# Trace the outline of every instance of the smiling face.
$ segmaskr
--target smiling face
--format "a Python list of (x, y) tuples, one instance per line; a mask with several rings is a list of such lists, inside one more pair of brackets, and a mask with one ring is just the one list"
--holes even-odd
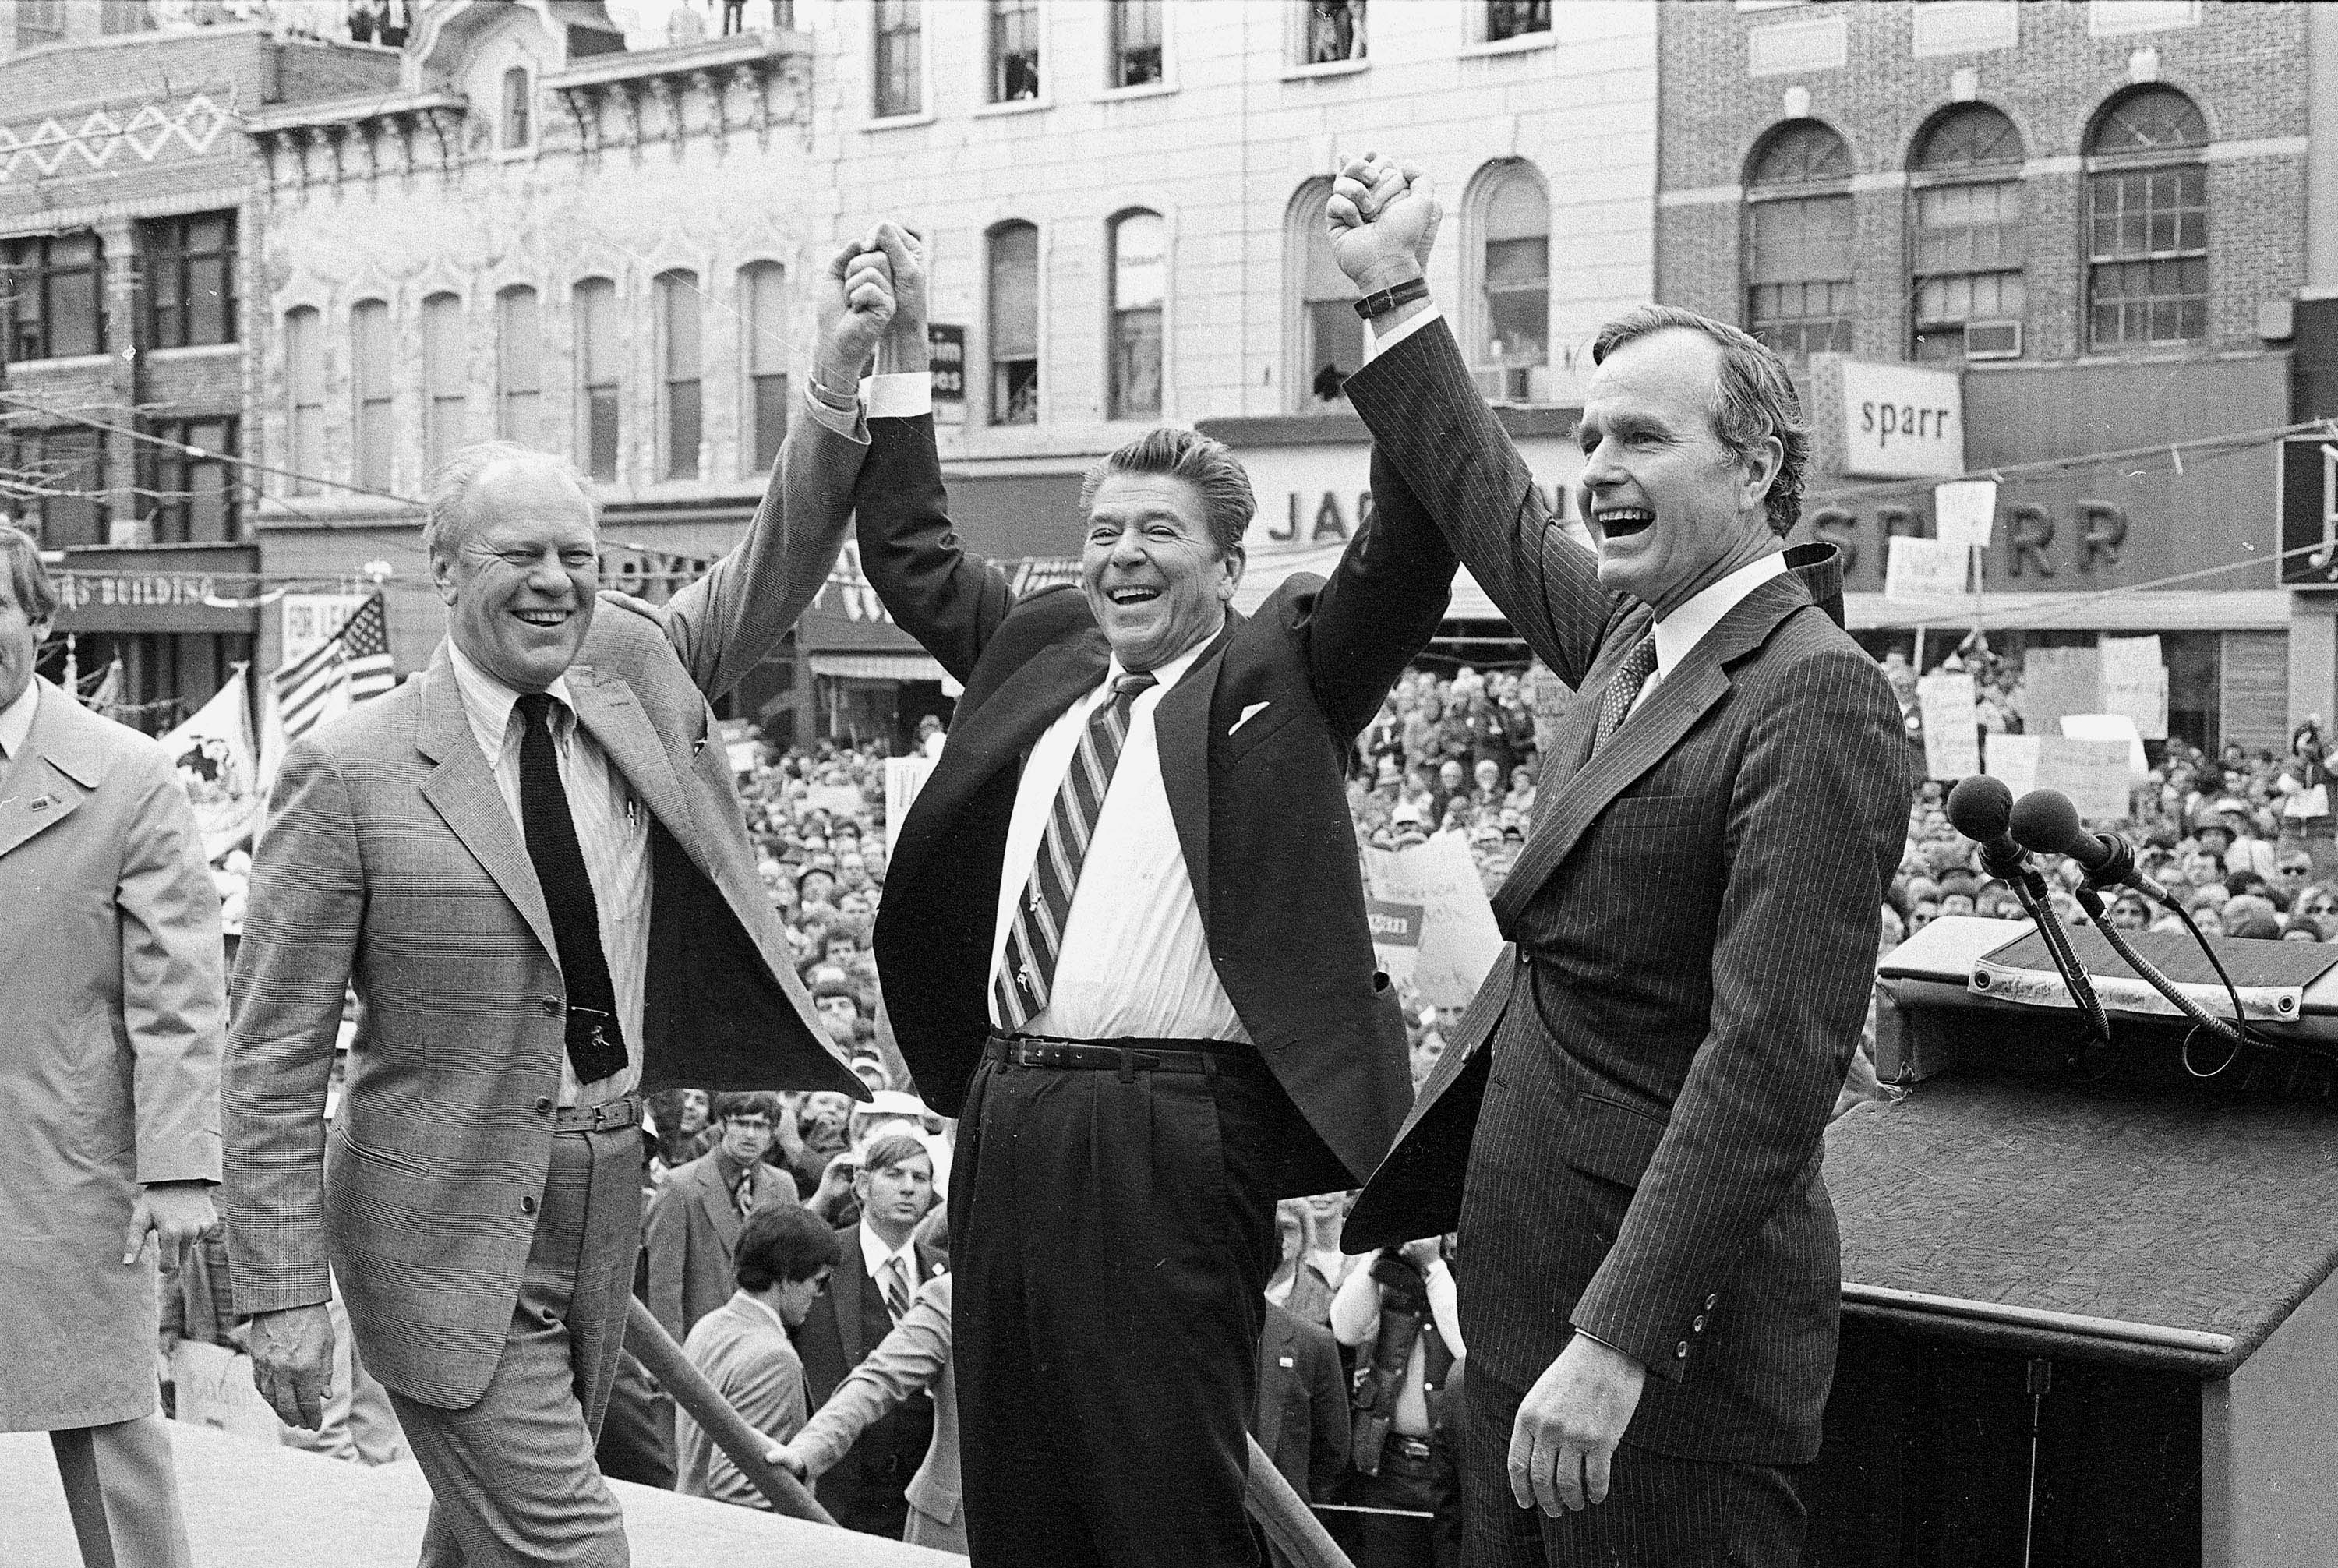
[(522, 693), (544, 691), (575, 661), (592, 622), (597, 578), (597, 534), (592, 509), (575, 484), (552, 464), (513, 459), (491, 463), (475, 481), (449, 546), (431, 558), (434, 582), (449, 612), (449, 632), (456, 644), (481, 670)]
[(1663, 615), (1726, 573), (1783, 546), (1767, 522), (1763, 502), (1783, 459), (1783, 446), (1774, 436), (1743, 462), (1722, 444), (1713, 422), (1722, 358), (1721, 346), (1695, 329), (1667, 328), (1624, 343), (1610, 352), (1591, 378), (1577, 434), (1586, 459), (1580, 494), (1583, 512), (1598, 541), (1598, 577), (1604, 588), (1631, 593)]
[(5, 709), (22, 696), (34, 677), (40, 639), (47, 625), (29, 620), (25, 606), (20, 603), (4, 560), (0, 562), (0, 709)]
[(1124, 669), (1154, 670), (1218, 632), (1243, 571), (1242, 555), (1221, 555), (1210, 535), (1201, 491), (1190, 482), (1171, 475), (1115, 472), (1098, 484), (1088, 521), (1082, 565), (1082, 591)]

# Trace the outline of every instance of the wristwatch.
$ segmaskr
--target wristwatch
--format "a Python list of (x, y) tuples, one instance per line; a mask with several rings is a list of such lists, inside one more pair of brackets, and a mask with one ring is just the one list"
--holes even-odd
[(1425, 278), (1417, 278), (1354, 300), (1354, 310), (1364, 320), (1370, 321), (1405, 304), (1428, 298), (1429, 289)]

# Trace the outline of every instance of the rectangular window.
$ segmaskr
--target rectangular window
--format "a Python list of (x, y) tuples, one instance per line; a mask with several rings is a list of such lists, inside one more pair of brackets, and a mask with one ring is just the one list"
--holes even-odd
[(1165, 272), (1165, 224), (1157, 214), (1138, 211), (1120, 219), (1114, 230), (1109, 416), (1115, 419), (1159, 417), (1162, 408)]
[(289, 428), (289, 466), (293, 471), (290, 485), (293, 494), (314, 494), (319, 490), (323, 459), (324, 367), (320, 313), (314, 308), (299, 308), (288, 313), (285, 322), (285, 351)]
[(142, 442), (142, 465), (148, 472), (141, 483), (152, 497), (153, 541), (158, 544), (227, 543), (240, 538), (240, 515), (233, 464), (223, 460), (236, 456), (237, 421), (231, 416), (206, 419), (149, 421), (146, 430), (172, 446)]
[(2091, 345), (2097, 351), (2198, 341), (2206, 338), (2207, 218), (2205, 164), (2094, 174), (2088, 178), (2090, 255), (2089, 292)]
[(1156, 83), (1164, 80), (1164, 0), (1108, 0), (1110, 68), (1108, 85), (1116, 89)]
[(875, 116), (881, 118), (916, 114), (922, 111), (922, 0), (875, 0), (873, 69)]
[(98, 0), (100, 7), (100, 31), (102, 35), (115, 35), (153, 30), (156, 24), (149, 0)]
[(158, 348), (228, 343), (237, 341), (235, 283), (235, 213), (230, 211), (157, 219), (140, 224), (140, 246), (145, 274), (147, 345)]
[(1040, 95), (1040, 55), (1039, 0), (991, 0), (989, 102), (999, 103), (1036, 100)]
[(988, 326), (990, 365), (988, 418), (993, 425), (1035, 424), (1038, 413), (1039, 371), (1037, 336), (1037, 230), (1033, 225), (1019, 223), (1002, 227), (990, 236)]
[(461, 301), (452, 294), (439, 294), (423, 301), (424, 378), (427, 400), (427, 423), (425, 434), (426, 470), (433, 473), (468, 441), (467, 347)]
[(747, 340), (743, 356), (748, 376), (748, 415), (752, 438), (748, 452), (750, 474), (766, 474), (776, 462), (787, 432), (790, 409), (789, 396), (787, 307), (784, 270), (775, 263), (759, 263), (742, 272)]
[(1916, 191), (1914, 247), (1914, 355), (1920, 359), (1959, 359), (1965, 354), (1964, 329), (1968, 322), (2021, 320), (2026, 304), (2021, 186), (2017, 182), (1936, 186)]
[(542, 337), (538, 297), (535, 289), (522, 287), (504, 290), (497, 296), (498, 425), (501, 438), (532, 446), (541, 446)]
[(1367, 0), (1302, 0), (1305, 9), (1300, 61), (1303, 64), (1322, 64), (1363, 60), (1367, 54), (1365, 17)]
[(1550, 0), (1486, 0), (1486, 41), (1498, 42), (1551, 31), (1552, 18)]
[(1851, 348), (1852, 323), (1852, 201), (1847, 194), (1753, 203), (1749, 209), (1751, 229), (1748, 331), (1781, 355), (1796, 356), (1822, 351), (1848, 352)]
[(97, 354), (104, 351), (103, 250), (94, 233), (84, 232), (12, 240), (6, 248), (11, 297), (10, 360), (16, 361)]
[(64, 0), (18, 0), (16, 10), (16, 46), (22, 49), (61, 40), (64, 35)]
[(1489, 341), (1487, 364), (1531, 367), (1547, 363), (1548, 240), (1542, 237), (1488, 240), (1485, 249), (1485, 289)]
[(614, 283), (606, 279), (590, 279), (576, 285), (575, 299), (584, 428), (581, 433), (587, 473), (596, 480), (614, 481), (617, 475), (620, 430), (619, 373), (622, 352)]
[(700, 475), (699, 451), (702, 429), (700, 307), (695, 276), (685, 272), (668, 273), (657, 279), (665, 416), (663, 476), (667, 479), (696, 479)]
[(103, 433), (84, 427), (29, 432), (15, 439), (11, 464), (38, 493), (25, 497), (23, 505), (24, 519), (45, 549), (104, 544), (107, 541)]
[(351, 313), (351, 367), (354, 430), (353, 448), (355, 483), (377, 490), (388, 490), (392, 481), (394, 440), (392, 381), (393, 356), (387, 303), (378, 299), (357, 303)]

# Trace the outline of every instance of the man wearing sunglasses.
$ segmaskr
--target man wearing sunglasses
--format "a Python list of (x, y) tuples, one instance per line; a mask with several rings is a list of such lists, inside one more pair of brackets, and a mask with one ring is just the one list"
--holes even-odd
[[(789, 1204), (757, 1210), (740, 1234), (735, 1264), (736, 1292), (722, 1308), (702, 1319), (691, 1332), (684, 1349), (693, 1362), (746, 1422), (776, 1443), (783, 1443), (808, 1420), (803, 1367), (791, 1338), (825, 1290), (841, 1256), (837, 1235), (825, 1222), (799, 1206)], [(675, 1416), (680, 1492), (770, 1512), (770, 1502), (684, 1410)]]

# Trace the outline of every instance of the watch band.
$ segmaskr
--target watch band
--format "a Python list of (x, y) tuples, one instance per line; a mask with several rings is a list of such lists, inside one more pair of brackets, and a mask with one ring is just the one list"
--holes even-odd
[(847, 413), (858, 412), (860, 400), (857, 389), (851, 393), (842, 393), (823, 385), (815, 373), (806, 376), (807, 390), (815, 399), (831, 409)]
[(1370, 321), (1405, 304), (1428, 298), (1430, 290), (1425, 278), (1416, 278), (1392, 287), (1363, 297), (1353, 302), (1356, 312), (1363, 320)]

